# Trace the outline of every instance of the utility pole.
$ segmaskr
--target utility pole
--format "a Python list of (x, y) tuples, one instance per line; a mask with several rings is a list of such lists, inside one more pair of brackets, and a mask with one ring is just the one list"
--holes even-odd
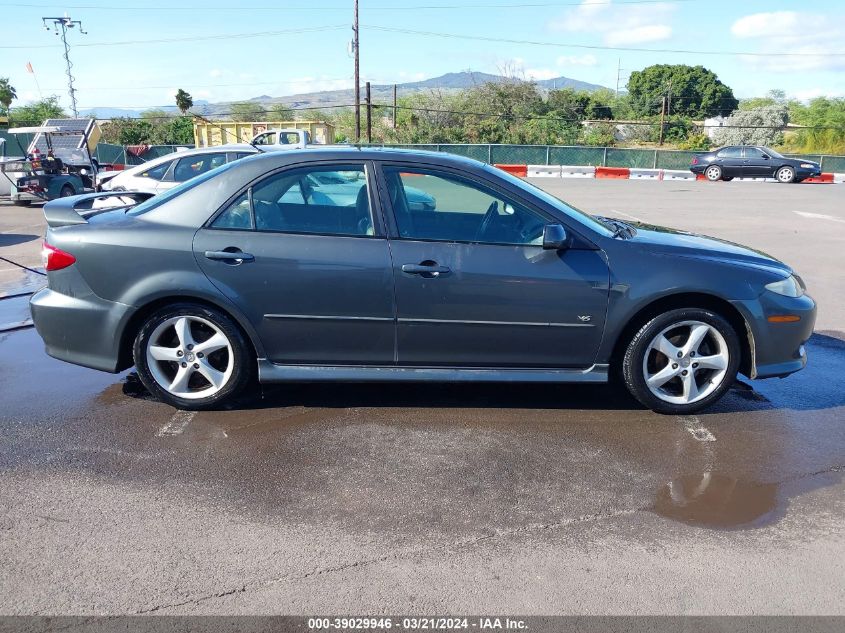
[(393, 107), (392, 126), (395, 131), (397, 124), (397, 84), (394, 84), (393, 89)]
[(659, 145), (661, 146), (663, 145), (664, 129), (664, 122), (666, 110), (667, 99), (664, 95), (661, 98), (661, 116), (659, 136)]
[(367, 116), (366, 125), (367, 143), (372, 144), (372, 108), (371, 89), (371, 85), (368, 80), (366, 83), (366, 104)]
[(621, 58), (618, 58), (617, 72), (616, 83), (615, 96), (618, 100), (619, 92), (619, 88), (621, 73)]
[(355, 142), (360, 143), (361, 128), (360, 95), (359, 64), (359, 0), (354, 0), (353, 40), (354, 66), (354, 88), (355, 110)]
[(69, 46), (67, 40), (67, 30), (78, 27), (81, 34), (88, 34), (83, 29), (81, 20), (72, 20), (67, 14), (63, 17), (42, 17), (42, 22), (45, 29), (49, 31), (51, 27), (49, 23), (52, 23), (52, 27), (56, 36), (61, 35), (64, 47), (64, 58), (66, 62), (66, 72), (68, 79), (69, 94), (71, 101), (71, 105), (74, 118), (78, 117), (77, 103), (76, 98), (76, 91), (74, 87), (74, 78), (71, 71), (73, 65), (70, 60), (69, 53)]

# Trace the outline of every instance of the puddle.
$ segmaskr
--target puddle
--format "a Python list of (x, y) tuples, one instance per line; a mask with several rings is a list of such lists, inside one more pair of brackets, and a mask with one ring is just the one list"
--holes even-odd
[(778, 506), (778, 484), (747, 481), (712, 472), (683, 477), (670, 481), (659, 490), (652, 510), (658, 515), (691, 525), (724, 530), (761, 527), (774, 521), (778, 515), (774, 512)]

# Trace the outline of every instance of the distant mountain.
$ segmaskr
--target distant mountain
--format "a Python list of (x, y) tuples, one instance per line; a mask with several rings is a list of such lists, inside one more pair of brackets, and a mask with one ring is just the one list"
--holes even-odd
[[(480, 72), (464, 71), (465, 72), (448, 73), (438, 77), (412, 82), (397, 84), (397, 94), (401, 96), (432, 90), (456, 91), (491, 82), (498, 83), (509, 81), (508, 77)], [(267, 105), (282, 104), (296, 108), (316, 108), (346, 105), (354, 102), (354, 92), (352, 88), (341, 90), (319, 91), (274, 97), (266, 95), (241, 100)], [(606, 87), (562, 76), (556, 78), (534, 81), (543, 92), (555, 89), (570, 88), (578, 90), (593, 91)], [(80, 116), (89, 116), (94, 113), (100, 119), (139, 116), (143, 110), (106, 107), (88, 109), (80, 111)], [(192, 111), (205, 116), (224, 115), (229, 113), (232, 102), (210, 103), (203, 101), (197, 101)], [(391, 103), (393, 94), (393, 84), (371, 86), (373, 103)], [(168, 106), (160, 109), (174, 113), (178, 111), (175, 106)]]

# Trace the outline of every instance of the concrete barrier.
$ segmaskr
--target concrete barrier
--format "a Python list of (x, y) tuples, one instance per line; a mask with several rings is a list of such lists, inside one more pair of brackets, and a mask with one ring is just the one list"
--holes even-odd
[(494, 164), (494, 166), (513, 175), (520, 177), (527, 177), (527, 165), (523, 164)]
[(630, 175), (630, 168), (604, 167), (596, 167), (595, 176), (596, 178), (619, 179), (629, 179)]
[(561, 165), (527, 165), (527, 176), (531, 178), (540, 178), (542, 177), (561, 178)]
[(650, 169), (632, 168), (629, 170), (630, 174), (630, 179), (640, 179), (663, 180), (663, 170), (659, 169)]
[(695, 174), (687, 170), (663, 170), (663, 180), (696, 180), (697, 178)]
[(595, 178), (596, 171), (596, 167), (592, 166), (577, 166), (561, 165), (561, 178)]
[(834, 173), (823, 173), (818, 177), (813, 177), (805, 179), (803, 182), (808, 183), (813, 183), (820, 184), (822, 183), (829, 184), (834, 182)]
[(833, 176), (833, 182), (836, 183), (845, 183), (845, 173), (834, 173)]

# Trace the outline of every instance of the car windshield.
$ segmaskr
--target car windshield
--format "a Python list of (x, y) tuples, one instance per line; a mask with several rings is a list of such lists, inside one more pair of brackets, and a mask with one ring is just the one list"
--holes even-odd
[(523, 191), (541, 199), (562, 212), (572, 219), (605, 236), (612, 237), (615, 231), (610, 225), (587, 213), (578, 209), (541, 189), (536, 186), (508, 173), (493, 167), (485, 166), (485, 170), (501, 178), (503, 177)]
[(206, 172), (200, 175), (190, 179), (162, 193), (158, 194), (127, 211), (127, 215), (137, 216), (148, 212), (189, 190), (225, 171), (236, 165), (236, 162), (231, 162)]
[(768, 147), (762, 147), (761, 149), (767, 154), (771, 157), (776, 158), (785, 158), (781, 154), (774, 150)]

